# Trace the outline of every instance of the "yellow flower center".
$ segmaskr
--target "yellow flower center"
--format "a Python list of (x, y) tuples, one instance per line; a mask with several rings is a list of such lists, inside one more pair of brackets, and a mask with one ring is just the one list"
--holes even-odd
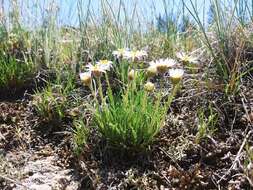
[(108, 64), (110, 62), (107, 60), (100, 60), (100, 63), (103, 64)]
[(131, 57), (134, 58), (137, 56), (137, 51), (132, 51), (131, 53)]
[(182, 78), (182, 75), (180, 73), (176, 73), (172, 76), (171, 77), (176, 79), (181, 78)]
[(99, 66), (98, 65), (94, 65), (93, 69), (91, 70), (96, 71), (98, 71), (99, 70)]
[(118, 49), (119, 54), (124, 54), (125, 50), (122, 48), (123, 49)]
[(163, 74), (164, 73), (168, 70), (168, 66), (164, 64), (160, 64), (156, 66), (158, 67), (157, 68), (158, 72)]
[(185, 62), (189, 62), (190, 60), (190, 56), (186, 55), (185, 55), (182, 60)]

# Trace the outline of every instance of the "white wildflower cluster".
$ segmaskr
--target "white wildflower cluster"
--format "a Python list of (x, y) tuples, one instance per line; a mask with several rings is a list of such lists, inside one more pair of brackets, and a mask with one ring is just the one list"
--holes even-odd
[(198, 63), (198, 58), (192, 55), (188, 54), (187, 54), (184, 52), (179, 52), (177, 53), (176, 54), (177, 58), (184, 64), (188, 64), (191, 63), (195, 64)]
[(80, 78), (82, 82), (85, 86), (90, 86), (91, 82), (92, 76), (99, 77), (104, 73), (107, 71), (109, 71), (111, 69), (112, 65), (113, 62), (108, 60), (101, 60), (97, 62), (96, 63), (95, 65), (91, 64), (89, 64), (85, 67), (87, 67), (87, 71), (82, 73), (80, 73)]
[(130, 51), (129, 49), (119, 49), (114, 51), (113, 50), (113, 55), (118, 58), (121, 58), (126, 59), (132, 61), (136, 61), (144, 59), (147, 55), (147, 52), (143, 50), (134, 50)]
[[(149, 62), (149, 66), (146, 70), (146, 73), (149, 78), (153, 77), (158, 74), (164, 74), (168, 72), (172, 83), (175, 85), (180, 82), (184, 74), (184, 70), (179, 68), (175, 68), (178, 64), (177, 60), (169, 58), (161, 59)], [(103, 73), (105, 73), (111, 69), (113, 65), (113, 62), (107, 59), (98, 61), (95, 65), (91, 64), (87, 64), (87, 71), (83, 73), (80, 73), (80, 78), (84, 85), (89, 86), (92, 80), (92, 76), (97, 77), (101, 77)], [(144, 58), (148, 56), (147, 52), (143, 50), (134, 50), (130, 51), (129, 49), (123, 49), (118, 49), (112, 52), (113, 56), (114, 56), (118, 59), (125, 59), (129, 61), (135, 62), (139, 61), (144, 60)], [(198, 58), (183, 52), (178, 52), (176, 55), (180, 63), (181, 61), (183, 64), (192, 63), (198, 63)], [(136, 71), (132, 68), (128, 74), (128, 78), (131, 82), (135, 77)], [(146, 84), (144, 89), (148, 91), (154, 90), (154, 87), (149, 80)]]

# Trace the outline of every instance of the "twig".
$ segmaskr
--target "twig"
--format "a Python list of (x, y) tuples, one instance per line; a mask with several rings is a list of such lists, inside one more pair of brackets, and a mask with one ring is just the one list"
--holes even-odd
[(159, 148), (163, 153), (171, 159), (174, 164), (176, 164), (176, 165), (178, 169), (182, 170), (182, 168), (180, 166), (173, 157), (170, 156), (163, 148)]
[(208, 92), (206, 91), (192, 95), (188, 96), (186, 96), (174, 99), (175, 103), (177, 101), (179, 101), (192, 98), (195, 97), (199, 97), (199, 96), (204, 94)]
[(0, 141), (2, 138), (5, 142), (6, 140), (6, 139), (2, 134), (0, 131)]
[(167, 176), (165, 176), (162, 172), (162, 175), (167, 182), (168, 186), (169, 185), (171, 184), (171, 180), (169, 180)]
[(251, 187), (253, 187), (253, 182), (249, 177), (245, 175), (245, 177), (248, 181)]
[(3, 180), (9, 181), (15, 184), (16, 185), (22, 186), (27, 188), (28, 190), (28, 186), (24, 185), (21, 183), (17, 181), (6, 176), (4, 176), (0, 174), (0, 178), (5, 179)]
[(235, 115), (232, 122), (230, 130), (230, 133), (232, 133), (236, 119), (237, 115), (237, 111), (236, 110)]
[(231, 170), (234, 169), (235, 169), (235, 167), (240, 158), (241, 153), (248, 139), (253, 131), (253, 130), (250, 130), (247, 134), (242, 143), (238, 152), (237, 153), (236, 157), (234, 161), (228, 171), (218, 180), (217, 184), (219, 184), (229, 173), (230, 175)]

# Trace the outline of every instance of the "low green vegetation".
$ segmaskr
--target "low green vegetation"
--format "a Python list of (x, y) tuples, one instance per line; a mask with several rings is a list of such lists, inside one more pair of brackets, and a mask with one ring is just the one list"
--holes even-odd
[[(90, 159), (85, 166), (94, 161), (100, 167), (110, 154), (104, 154), (108, 151), (132, 155), (151, 153), (160, 163), (154, 162), (152, 174), (146, 170), (144, 184), (151, 178), (157, 178), (154, 183), (161, 189), (166, 185), (173, 190), (175, 184), (178, 189), (195, 189), (187, 185), (205, 179), (201, 172), (206, 173), (208, 180), (197, 185), (202, 189), (209, 189), (208, 183), (222, 190), (222, 181), (227, 179), (238, 169), (242, 174), (232, 176), (225, 189), (235, 189), (231, 184), (239, 183), (238, 176), (243, 176), (251, 184), (253, 175), (251, 171), (253, 162), (252, 139), (248, 137), (243, 140), (245, 134), (251, 134), (252, 124), (250, 117), (252, 113), (253, 45), (252, 25), (253, 11), (252, 3), (241, 0), (222, 1), (214, 0), (203, 1), (201, 7), (195, 0), (181, 0), (175, 12), (176, 1), (160, 1), (164, 14), (157, 16), (156, 1), (153, 1), (150, 15), (145, 15), (145, 1), (135, 1), (130, 15), (126, 1), (122, 0), (116, 2), (107, 0), (99, 0), (99, 14), (95, 13), (91, 0), (78, 0), (71, 10), (77, 12), (75, 25), (61, 24), (60, 9), (55, 1), (44, 1), (46, 8), (38, 1), (28, 1), (26, 9), (32, 11), (23, 18), (21, 1), (10, 1), (8, 11), (0, 5), (0, 99), (10, 92), (8, 98), (19, 92), (23, 103), (28, 105), (30, 114), (43, 134), (58, 135), (56, 139), (63, 141), (62, 136), (67, 135), (68, 148), (80, 159)], [(233, 167), (226, 172), (228, 165), (236, 166), (238, 162), (240, 169)], [(95, 171), (92, 165), (92, 169), (85, 168), (85, 172)], [(3, 124), (8, 124), (4, 115)], [(130, 189), (131, 185), (123, 188)], [(240, 123), (243, 117), (244, 123)], [(223, 167), (221, 172), (219, 167)]]
[(57, 88), (57, 86), (49, 86), (46, 88), (41, 92), (36, 93), (34, 97), (33, 103), (36, 113), (44, 119), (42, 120), (49, 121), (53, 121), (60, 122), (64, 115), (66, 109), (67, 97), (62, 94), (61, 93), (61, 89)]
[(74, 120), (73, 123), (74, 131), (73, 135), (74, 149), (75, 154), (80, 155), (82, 151), (83, 151), (85, 146), (87, 142), (87, 138), (89, 133), (89, 131), (87, 127), (82, 119), (77, 119), (79, 120)]
[[(146, 68), (143, 67), (143, 62), (148, 54), (144, 51), (132, 51), (121, 49), (113, 52), (117, 59), (116, 63), (106, 60), (101, 60), (93, 65), (91, 64), (87, 66), (87, 71), (83, 73), (80, 73), (80, 78), (83, 85), (89, 87), (94, 99), (95, 105), (91, 111), (94, 115), (94, 123), (103, 137), (107, 141), (108, 145), (114, 148), (129, 150), (134, 151), (139, 151), (146, 148), (153, 140), (164, 124), (168, 109), (179, 87), (179, 84), (183, 76), (183, 70), (171, 68), (176, 65), (176, 61), (171, 59), (162, 59), (150, 62), (150, 66)], [(169, 70), (172, 84), (171, 87), (171, 93), (166, 95), (168, 100), (163, 100), (164, 94), (160, 91), (155, 89), (155, 84), (151, 82), (152, 78), (158, 74), (162, 76)], [(106, 73), (115, 68), (117, 75), (124, 85), (116, 90), (120, 93), (113, 93), (110, 82)], [(106, 81), (107, 90), (103, 90), (103, 83), (102, 79)], [(162, 78), (164, 84), (166, 79)], [(147, 78), (147, 83), (143, 80)]]
[(16, 29), (12, 31), (6, 31), (3, 26), (1, 30), (0, 35), (1, 42), (0, 47), (0, 70), (1, 74), (0, 79), (0, 85), (2, 93), (12, 90), (13, 94), (20, 89), (24, 88), (28, 88), (36, 75), (39, 66), (35, 64), (33, 59), (29, 51), (29, 41), (27, 32), (20, 29)]
[(208, 109), (206, 114), (202, 107), (198, 112), (198, 131), (196, 135), (196, 142), (198, 143), (203, 139), (207, 137), (212, 138), (213, 135), (217, 129), (216, 127), (217, 123), (218, 117), (217, 113), (215, 113), (211, 105), (209, 105)]
[(0, 77), (0, 87), (7, 90), (12, 89), (19, 88), (25, 85), (26, 83), (31, 81), (35, 74), (35, 69), (33, 64), (31, 60), (20, 61), (13, 57), (2, 54), (0, 56), (0, 72), (2, 73)]
[[(67, 66), (66, 68), (59, 68), (59, 71), (56, 72), (56, 77), (53, 81), (49, 81), (42, 91), (38, 90), (37, 91), (33, 96), (33, 105), (35, 109), (35, 111), (44, 121), (48, 122), (57, 123), (59, 124), (63, 118), (67, 116), (66, 112), (71, 106), (69, 100), (75, 88), (76, 80), (75, 74), (70, 70), (66, 70)], [(73, 101), (73, 105), (75, 105)]]

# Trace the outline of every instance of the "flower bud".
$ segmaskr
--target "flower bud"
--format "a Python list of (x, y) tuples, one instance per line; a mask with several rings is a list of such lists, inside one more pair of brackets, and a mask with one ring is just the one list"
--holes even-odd
[(146, 73), (147, 71), (147, 76), (149, 77), (153, 77), (157, 74), (158, 70), (157, 72), (157, 67), (155, 66), (150, 66), (148, 67)]
[(178, 84), (181, 80), (183, 76), (184, 72), (184, 70), (180, 69), (170, 69), (169, 72), (170, 77), (171, 81), (174, 85)]
[(144, 89), (148, 92), (153, 92), (155, 88), (155, 86), (152, 82), (148, 82), (144, 85)]
[(86, 86), (90, 86), (92, 78), (91, 80), (91, 74), (88, 72), (84, 73), (80, 73), (80, 76), (79, 74), (81, 82)]
[(132, 69), (128, 74), (128, 80), (130, 81), (134, 80), (136, 72), (135, 74), (135, 70)]

